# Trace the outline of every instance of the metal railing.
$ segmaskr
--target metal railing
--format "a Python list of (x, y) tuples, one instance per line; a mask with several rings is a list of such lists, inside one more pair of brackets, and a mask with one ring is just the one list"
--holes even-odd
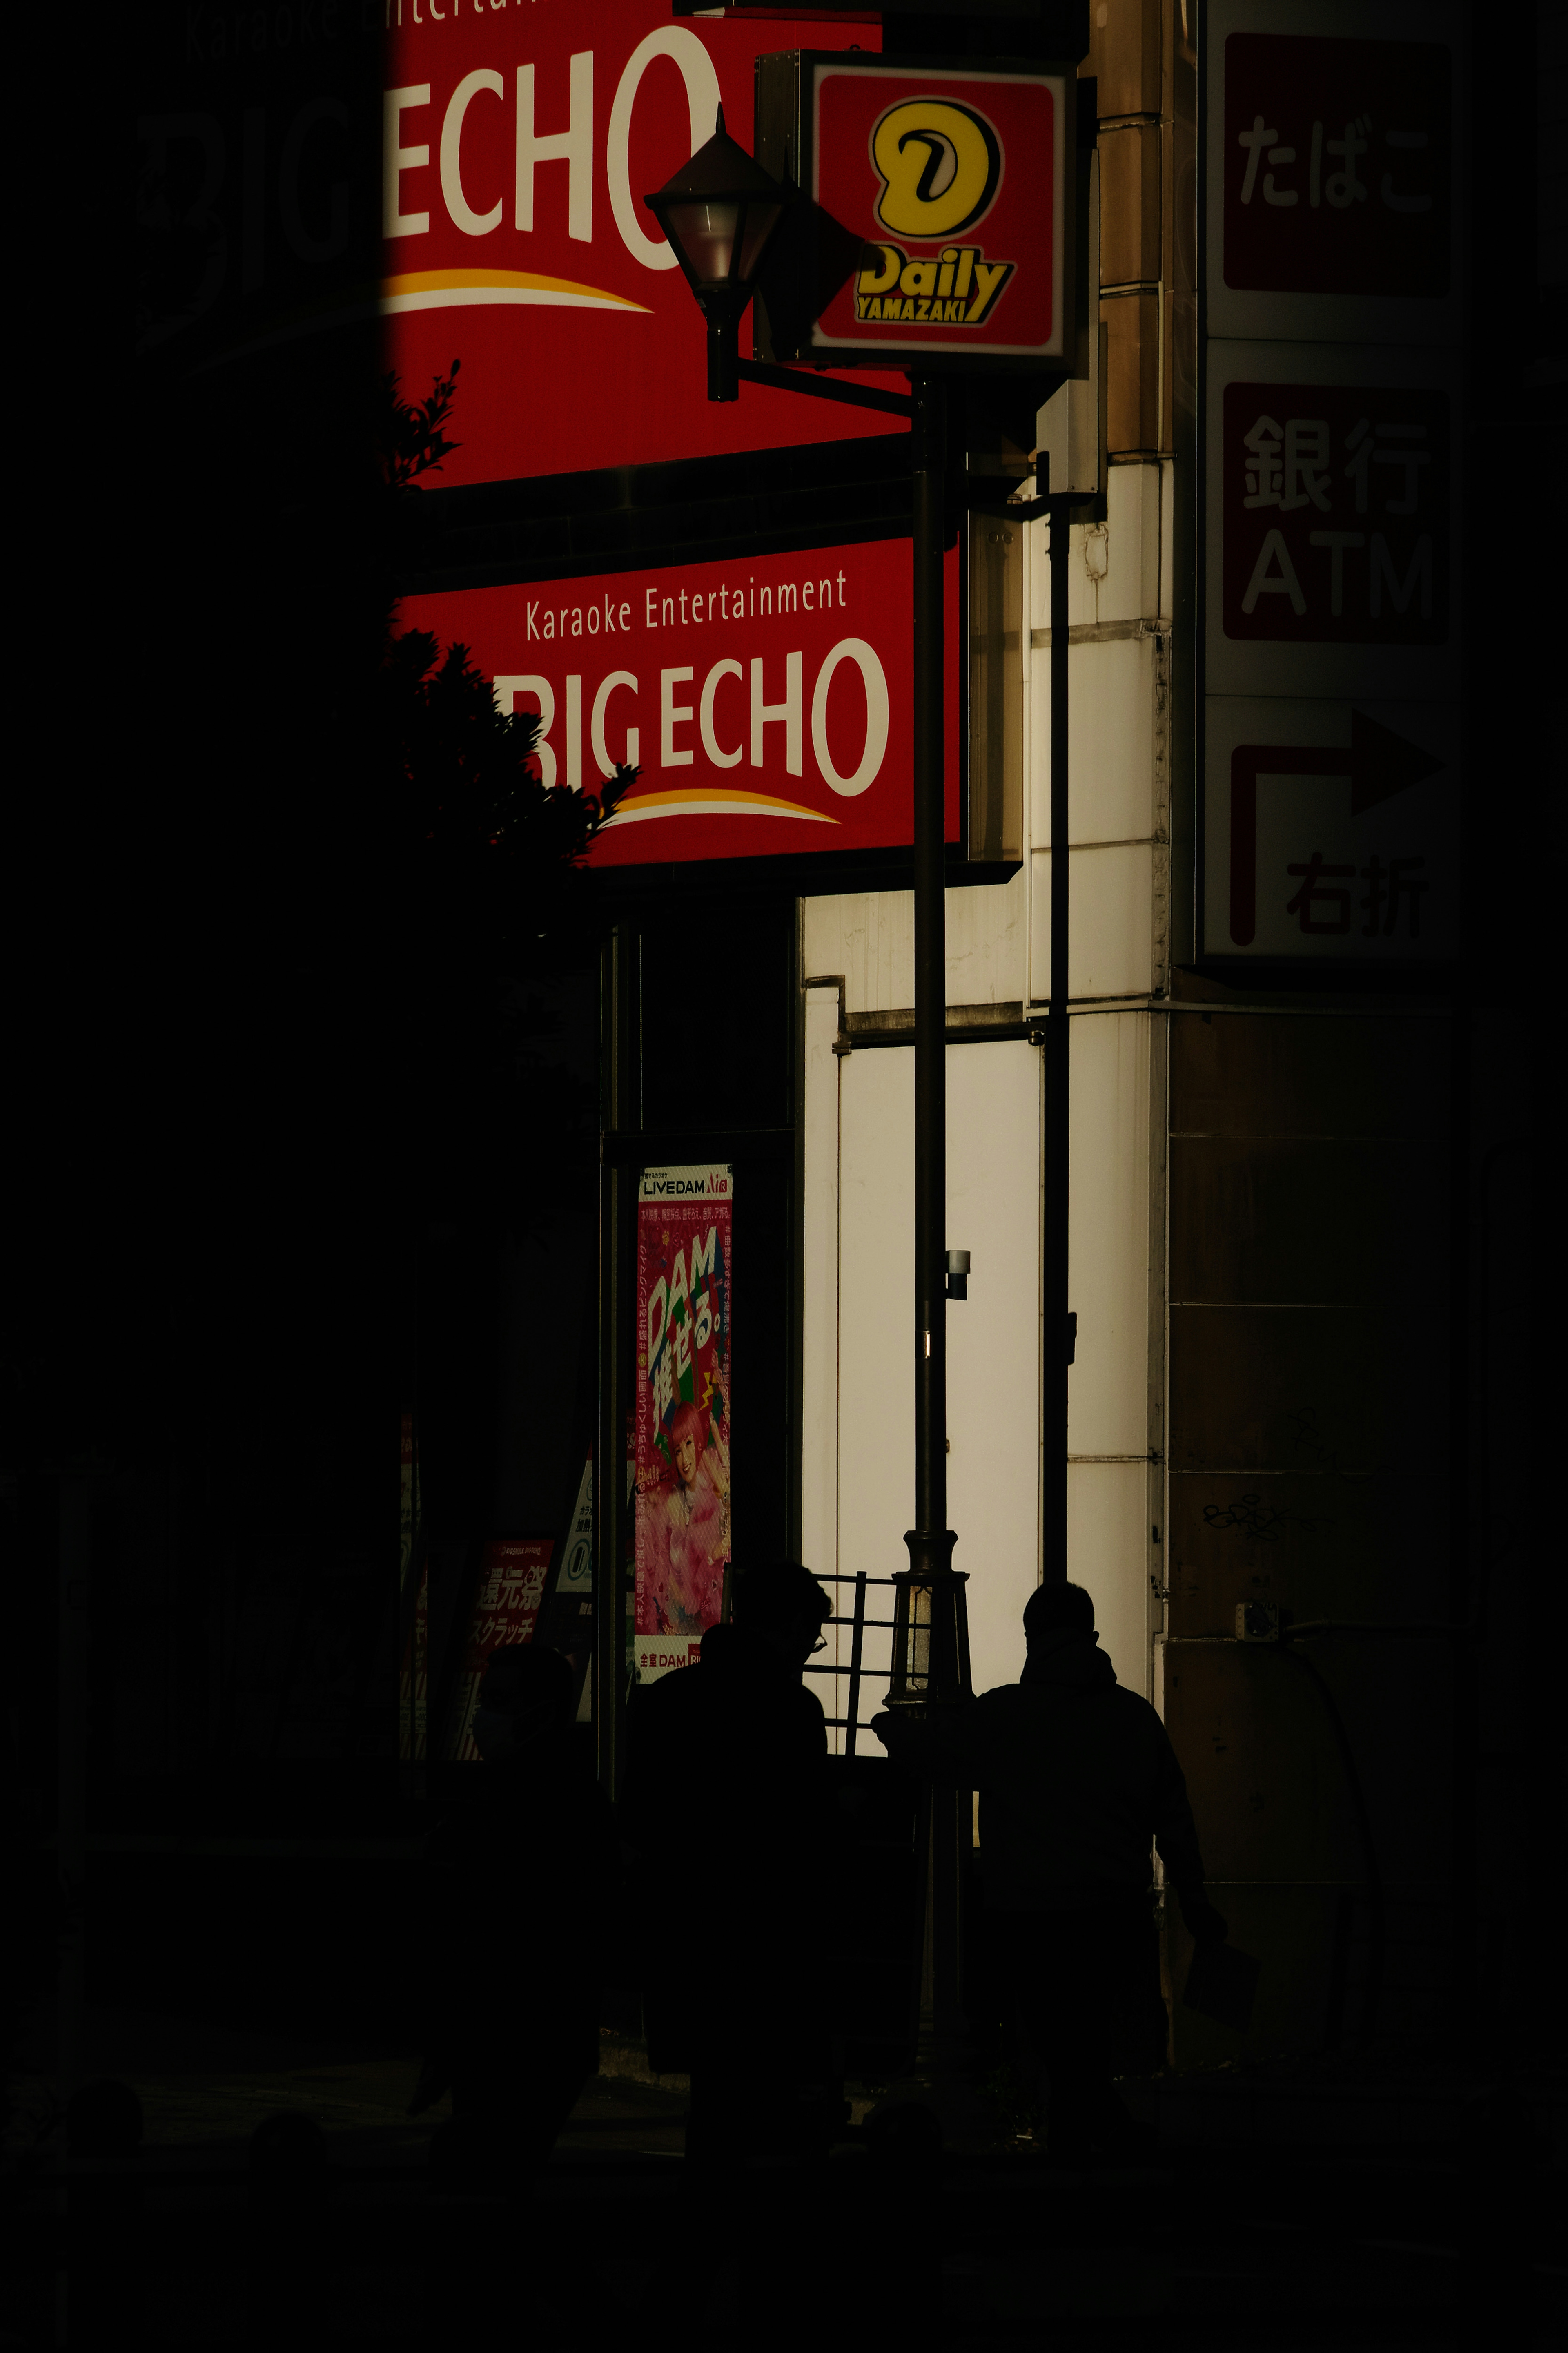
[(807, 1662), (805, 1673), (837, 1677), (847, 1674), (849, 1685), (846, 1715), (825, 1718), (828, 1729), (841, 1729), (846, 1735), (842, 1755), (852, 1757), (857, 1754), (857, 1735), (863, 1726), (858, 1718), (859, 1694), (863, 1671), (864, 1633), (868, 1628), (893, 1631), (895, 1620), (870, 1620), (866, 1614), (868, 1587), (874, 1586), (893, 1589), (895, 1578), (872, 1577), (864, 1572), (846, 1574), (815, 1572), (820, 1584), (854, 1585), (855, 1594), (851, 1616), (835, 1616), (824, 1622), (829, 1625), (851, 1627), (850, 1663), (817, 1664)]

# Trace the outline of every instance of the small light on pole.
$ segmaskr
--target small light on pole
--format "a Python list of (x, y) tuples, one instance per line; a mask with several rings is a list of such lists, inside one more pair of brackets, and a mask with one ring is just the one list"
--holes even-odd
[(887, 1707), (918, 1709), (962, 1701), (971, 1691), (965, 1575), (952, 1569), (951, 1557), (956, 1536), (950, 1529), (933, 1546), (935, 1564), (893, 1576), (895, 1616)]
[(766, 246), (791, 196), (725, 132), (722, 107), (719, 108), (716, 132), (660, 190), (646, 197), (703, 311), (708, 326), (709, 401), (734, 401), (739, 397), (738, 336), (740, 322), (752, 297)]

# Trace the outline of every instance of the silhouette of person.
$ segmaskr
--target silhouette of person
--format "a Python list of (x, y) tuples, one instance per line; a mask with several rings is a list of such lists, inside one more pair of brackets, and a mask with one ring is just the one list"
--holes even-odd
[(1131, 2154), (1138, 2137), (1110, 2080), (1118, 2050), (1151, 2072), (1164, 2060), (1165, 2025), (1151, 1890), (1152, 1841), (1190, 1930), (1201, 1944), (1223, 1940), (1228, 1927), (1204, 1892), (1204, 1868), (1183, 1775), (1162, 1721), (1144, 1698), (1118, 1685), (1110, 1661), (1099, 1648), (1090, 1595), (1068, 1584), (1037, 1588), (1023, 1614), (1028, 1655), (1020, 1680), (915, 1724), (884, 1712), (871, 1725), (892, 1757), (980, 1788), (984, 1895), (994, 1930), (1007, 2017), (1020, 2064), (1042, 2099), (1053, 2156)]
[(831, 1834), (824, 1711), (800, 1676), (832, 1608), (821, 1586), (797, 1563), (757, 1567), (734, 1579), (731, 1623), (709, 1629), (697, 1662), (636, 1691), (627, 1716), (628, 1766), (623, 1813), (637, 1862), (647, 2052), (655, 2071), (690, 2073), (688, 2155), (714, 2163), (742, 2152), (748, 2140), (746, 2080), (765, 2082), (793, 2116), (805, 2114), (805, 2085), (827, 2078), (827, 2025), (820, 2009), (821, 1961)]
[(599, 1982), (616, 1864), (613, 1819), (607, 1800), (573, 1739), (574, 1675), (567, 1660), (552, 1650), (530, 1644), (505, 1646), (491, 1653), (480, 1687), (473, 1730), (482, 1762), (467, 1767), (452, 1808), (432, 1833), (426, 1862), (445, 1885), (432, 1905), (438, 1945), (431, 1975), (434, 2012), (426, 2058), (411, 2111), (418, 2114), (451, 2087), (454, 2122), (444, 2156), (458, 2168), (527, 2172), (542, 2167), (584, 2086), (598, 2068)]

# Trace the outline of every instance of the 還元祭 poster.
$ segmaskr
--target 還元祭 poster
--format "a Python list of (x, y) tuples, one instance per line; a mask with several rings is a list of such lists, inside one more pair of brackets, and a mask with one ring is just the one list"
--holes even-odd
[(449, 1761), (478, 1761), (479, 1754), (472, 1730), (480, 1685), (490, 1654), (498, 1649), (531, 1641), (544, 1595), (553, 1545), (552, 1537), (490, 1538), (484, 1545), (465, 1650), (460, 1663), (447, 1728), (447, 1753)]
[(637, 1248), (637, 1401), (635, 1439), (636, 1494), (635, 1662), (638, 1681), (647, 1682), (690, 1662), (704, 1631), (720, 1620), (731, 1549), (731, 1310), (732, 1271), (732, 1171), (727, 1165), (645, 1169), (639, 1187)]

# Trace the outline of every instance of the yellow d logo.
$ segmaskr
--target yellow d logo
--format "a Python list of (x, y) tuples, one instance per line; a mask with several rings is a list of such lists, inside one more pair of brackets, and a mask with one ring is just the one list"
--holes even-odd
[(1001, 153), (992, 127), (967, 107), (948, 99), (914, 99), (896, 104), (878, 121), (871, 142), (872, 157), (885, 185), (876, 211), (879, 221), (893, 234), (921, 240), (943, 239), (971, 227), (989, 206), (1001, 178)]

